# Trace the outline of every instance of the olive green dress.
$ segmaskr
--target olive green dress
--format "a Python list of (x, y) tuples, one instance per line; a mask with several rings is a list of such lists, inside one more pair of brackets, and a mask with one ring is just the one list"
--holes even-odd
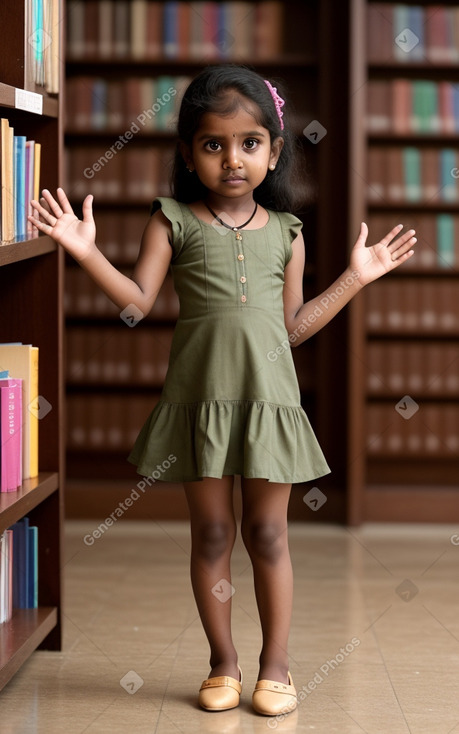
[(300, 393), (284, 320), (283, 303), (284, 269), (292, 254), (291, 244), (302, 228), (302, 222), (291, 214), (268, 211), (269, 221), (262, 229), (241, 230), (242, 240), (237, 240), (235, 231), (201, 221), (187, 205), (162, 196), (154, 201), (152, 212), (160, 208), (172, 226), (172, 275), (180, 303), (180, 312), (174, 333), (167, 375), (160, 399), (142, 428), (128, 459), (140, 474), (166, 481), (189, 481), (235, 474), (250, 478), (265, 478), (272, 482), (291, 483), (308, 481), (330, 472), (300, 401)]

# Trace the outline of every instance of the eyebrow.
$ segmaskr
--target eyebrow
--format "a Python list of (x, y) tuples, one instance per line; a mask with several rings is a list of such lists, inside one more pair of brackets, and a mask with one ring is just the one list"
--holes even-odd
[[(197, 143), (205, 139), (221, 139), (223, 136), (220, 134), (204, 133), (197, 138)], [(260, 131), (249, 131), (241, 134), (240, 137), (246, 138), (247, 137), (266, 137), (265, 134)]]

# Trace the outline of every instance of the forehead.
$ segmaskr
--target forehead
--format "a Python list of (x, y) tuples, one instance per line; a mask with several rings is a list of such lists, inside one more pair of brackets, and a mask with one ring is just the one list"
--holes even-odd
[(244, 132), (258, 130), (269, 134), (267, 130), (258, 123), (256, 117), (241, 109), (229, 116), (210, 112), (206, 113), (202, 116), (197, 134), (202, 135), (204, 131), (215, 132), (219, 132), (232, 135), (242, 134)]

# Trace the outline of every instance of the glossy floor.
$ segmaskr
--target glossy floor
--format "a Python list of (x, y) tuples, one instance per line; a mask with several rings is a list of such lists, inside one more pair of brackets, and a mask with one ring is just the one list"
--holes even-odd
[(290, 541), (295, 577), (295, 601), (290, 646), (290, 668), (301, 699), (297, 711), (281, 720), (259, 716), (251, 710), (250, 701), (257, 674), (260, 631), (253, 592), (251, 566), (239, 538), (233, 555), (233, 633), (245, 678), (240, 708), (228, 712), (206, 713), (196, 706), (198, 686), (208, 673), (208, 649), (193, 599), (188, 574), (190, 535), (187, 524), (119, 521), (94, 540), (95, 522), (66, 523), (64, 646), (62, 653), (36, 652), (0, 694), (0, 734), (61, 734), (214, 732), (218, 733), (303, 732), (351, 734), (459, 734), (459, 529), (450, 526), (370, 525), (355, 529), (332, 526), (290, 525)]

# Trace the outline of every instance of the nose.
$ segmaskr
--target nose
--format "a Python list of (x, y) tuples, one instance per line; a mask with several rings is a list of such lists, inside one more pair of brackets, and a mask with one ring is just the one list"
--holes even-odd
[(238, 148), (236, 143), (235, 143), (229, 147), (227, 155), (224, 164), (224, 168), (228, 168), (232, 170), (237, 169), (241, 167), (241, 163)]

